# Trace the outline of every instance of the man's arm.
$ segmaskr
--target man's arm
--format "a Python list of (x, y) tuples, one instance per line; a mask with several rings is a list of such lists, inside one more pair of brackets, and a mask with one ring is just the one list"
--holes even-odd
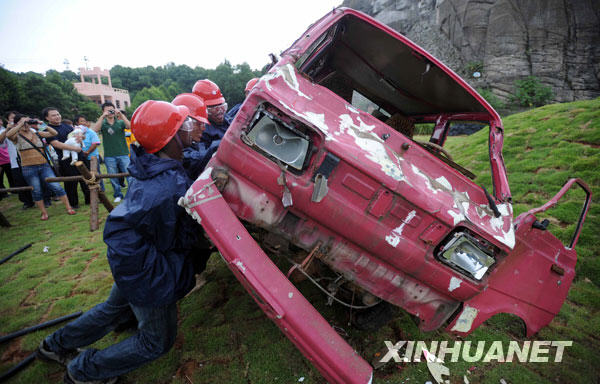
[(103, 121), (106, 117), (107, 116), (107, 112), (104, 112), (92, 126), (91, 128), (96, 132), (100, 132)]
[(99, 143), (92, 143), (89, 149), (85, 151), (83, 151), (83, 153), (86, 157), (96, 149), (99, 145)]
[(119, 111), (117, 114), (117, 118), (123, 121), (127, 129), (130, 129), (130, 122), (124, 114)]
[(45, 129), (41, 131), (37, 131), (38, 135), (45, 138), (49, 138), (58, 135), (58, 133), (55, 129), (50, 126), (46, 126), (46, 128)]
[(25, 117), (23, 117), (15, 124), (8, 130), (6, 132), (6, 137), (10, 139), (11, 141), (16, 142), (17, 140), (17, 134), (18, 132), (24, 124), (29, 118)]

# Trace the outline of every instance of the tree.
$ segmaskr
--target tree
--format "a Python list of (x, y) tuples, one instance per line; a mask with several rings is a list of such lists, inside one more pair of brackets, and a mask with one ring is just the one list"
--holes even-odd
[(233, 66), (226, 60), (214, 69), (207, 69), (200, 67), (192, 68), (186, 65), (177, 65), (171, 62), (159, 67), (148, 66), (141, 68), (132, 68), (120, 66), (116, 66), (111, 69), (111, 74), (113, 86), (126, 89), (129, 91), (132, 102), (132, 106), (127, 110), (131, 112), (144, 101), (155, 98), (170, 101), (178, 94), (191, 91), (195, 81), (208, 78), (218, 84), (229, 105), (232, 106), (243, 101), (245, 84), (250, 79), (261, 75), (261, 71), (253, 71), (247, 63)]
[(64, 117), (72, 117), (78, 113), (82, 113), (89, 119), (93, 120), (100, 115), (100, 109), (96, 104), (79, 94), (74, 87), (71, 81), (65, 80), (62, 74), (56, 71), (48, 71), (46, 76), (32, 72), (17, 74), (0, 68), (0, 107), (2, 111), (15, 110), (28, 115), (40, 117), (42, 109), (49, 106), (57, 107)]
[(15, 74), (0, 67), (0, 111), (18, 110), (18, 108), (24, 96), (17, 77)]

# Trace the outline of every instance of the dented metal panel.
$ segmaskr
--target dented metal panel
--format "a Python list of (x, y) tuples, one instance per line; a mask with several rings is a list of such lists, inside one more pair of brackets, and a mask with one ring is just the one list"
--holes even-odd
[[(371, 372), (347, 345), (331, 334), (331, 329), (248, 235), (236, 217), (312, 254), (318, 249), (318, 260), (345, 282), (417, 316), (424, 331), (446, 326), (447, 331), (466, 336), (490, 316), (503, 312), (515, 314), (525, 321), (529, 337), (551, 321), (566, 297), (575, 273), (576, 255), (574, 248), (590, 202), (589, 188), (579, 180), (571, 181), (547, 204), (514, 220), (508, 183), (502, 155), (503, 128), (498, 114), (461, 78), (414, 43), (362, 13), (338, 8), (315, 23), (255, 85), (224, 137), (218, 151), (182, 202), (192, 216), (201, 222), (222, 253), (229, 266), (269, 316), (328, 379), (338, 382), (365, 382)], [(481, 122), (489, 124), (489, 155), (494, 192), (492, 196), (470, 179), (471, 174), (434, 150), (428, 150), (409, 136), (351, 104), (352, 93), (342, 86), (335, 93), (327, 82), (336, 73), (335, 68), (325, 68), (327, 61), (345, 71), (342, 83), (368, 93), (382, 105), (411, 121), (436, 123), (430, 143), (443, 146), (448, 122), (462, 120)], [(538, 229), (535, 214), (557, 204), (561, 196), (575, 183), (588, 194), (571, 245), (565, 248), (549, 231)], [(287, 132), (259, 145), (248, 136), (264, 113), (269, 113), (269, 132)], [(281, 147), (296, 134), (302, 139), (304, 151), (288, 165)], [(363, 33), (387, 48), (369, 55), (368, 48), (352, 46), (352, 40)], [(302, 320), (308, 315), (320, 331), (312, 335)], [(387, 66), (389, 51), (406, 60)], [(358, 68), (344, 67), (339, 58), (354, 60)], [(403, 76), (415, 72), (424, 77), (420, 83)], [(318, 344), (333, 340), (339, 350)], [(211, 174), (222, 193), (209, 184)], [(345, 361), (333, 362), (334, 355)]]
[(208, 168), (179, 202), (189, 213), (196, 217), (220, 251), (228, 266), (260, 306), (282, 331), (319, 370), (327, 380), (333, 383), (370, 383), (372, 378), (372, 368), (344, 341), (270, 260), (246, 230), (211, 181), (204, 177), (211, 173)]

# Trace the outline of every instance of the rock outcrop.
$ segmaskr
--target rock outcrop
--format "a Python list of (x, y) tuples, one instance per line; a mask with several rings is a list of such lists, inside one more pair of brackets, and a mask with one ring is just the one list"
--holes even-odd
[[(505, 100), (514, 92), (514, 81), (530, 75), (535, 76), (544, 84), (552, 88), (555, 101), (563, 102), (600, 96), (600, 1), (596, 0), (360, 0), (345, 0), (343, 5), (365, 12), (398, 31), (420, 45), (464, 77), (475, 87), (490, 88), (494, 94)], [(480, 78), (473, 78), (471, 73), (478, 70), (482, 73)]]

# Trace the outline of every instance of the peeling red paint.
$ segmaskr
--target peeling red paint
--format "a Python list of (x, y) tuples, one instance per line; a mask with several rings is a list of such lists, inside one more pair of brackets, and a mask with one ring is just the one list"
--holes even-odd
[[(574, 276), (576, 253), (574, 248), (589, 205), (590, 191), (581, 180), (571, 180), (549, 204), (526, 213), (514, 220), (508, 183), (502, 156), (503, 125), (497, 113), (465, 81), (411, 41), (358, 11), (338, 8), (318, 21), (282, 55), (281, 60), (254, 86), (205, 171), (180, 203), (202, 224), (221, 252), (229, 266), (269, 316), (331, 382), (367, 382), (370, 371), (329, 326), (272, 263), (244, 229), (239, 219), (288, 240), (308, 252), (319, 247), (319, 260), (353, 285), (418, 317), (422, 330), (432, 330), (448, 324), (446, 330), (466, 336), (490, 316), (504, 311), (523, 318), (530, 336), (548, 323), (560, 309)], [(377, 80), (373, 81), (356, 72), (355, 88), (367, 89), (371, 84), (374, 100), (389, 94), (390, 99), (380, 101), (387, 108), (399, 108), (414, 121), (436, 124), (430, 143), (444, 145), (449, 121), (483, 121), (489, 125), (489, 153), (494, 193), (492, 197), (456, 166), (352, 104), (342, 86), (336, 94), (328, 84), (327, 59), (334, 67), (336, 54), (349, 57)], [(567, 248), (548, 231), (534, 227), (536, 213), (553, 205), (576, 182), (588, 195), (573, 242)], [(274, 161), (282, 139), (252, 144), (247, 137), (267, 112), (277, 128), (311, 144), (302, 167), (282, 169), (281, 160)], [(368, 48), (351, 46), (353, 28), (379, 38), (399, 55), (407, 54), (396, 72), (384, 73), (377, 66), (378, 55), (365, 62), (363, 51)], [(403, 70), (431, 77), (449, 97), (440, 99), (440, 95), (408, 79), (401, 83)], [(317, 324), (314, 335), (298, 320), (308, 315)], [(324, 184), (317, 203), (313, 198), (316, 180)], [(328, 353), (344, 354), (346, 361), (334, 364)], [(221, 194), (209, 180), (218, 170)], [(337, 352), (316, 345), (334, 340)], [(420, 66), (427, 66), (427, 72), (420, 73)], [(299, 306), (292, 310), (288, 305), (292, 302)], [(340, 67), (350, 73), (354, 68)]]

